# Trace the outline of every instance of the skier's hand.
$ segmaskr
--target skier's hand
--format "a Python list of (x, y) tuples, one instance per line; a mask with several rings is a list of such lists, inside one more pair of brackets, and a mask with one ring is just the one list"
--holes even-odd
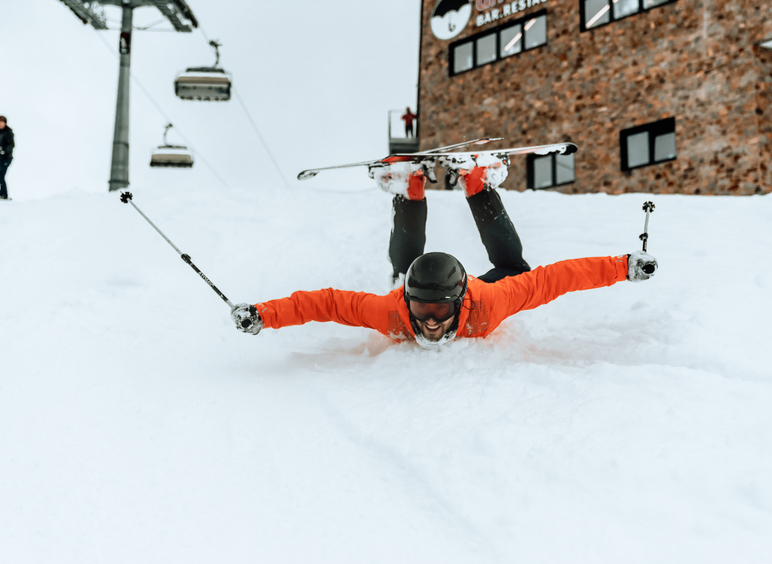
[(658, 267), (657, 260), (651, 255), (642, 251), (637, 251), (628, 256), (628, 272), (627, 279), (632, 282), (638, 282), (647, 280), (653, 276)]
[(249, 334), (257, 335), (263, 327), (263, 322), (254, 305), (250, 305), (245, 303), (240, 303), (235, 306), (231, 313), (231, 316), (238, 330)]

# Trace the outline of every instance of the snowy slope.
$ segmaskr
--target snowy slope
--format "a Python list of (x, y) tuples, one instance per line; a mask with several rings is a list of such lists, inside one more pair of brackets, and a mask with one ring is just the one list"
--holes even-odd
[[(392, 342), (368, 330), (316, 324), (247, 336), (232, 328), (227, 308), (133, 209), (120, 203), (117, 195), (74, 191), (54, 198), (0, 205), (0, 352), (0, 563), (331, 562), (535, 562), (769, 562), (772, 521), (772, 395), (768, 328), (772, 305), (772, 244), (769, 237), (772, 199), (656, 196), (649, 248), (662, 266), (653, 281), (573, 294), (508, 320), (490, 340), (456, 342), (439, 353)], [(391, 200), (363, 180), (332, 190), (254, 188), (212, 192), (133, 187), (134, 201), (235, 302), (253, 302), (324, 287), (385, 292), (390, 269), (386, 259)], [(503, 198), (524, 242), (531, 266), (574, 257), (624, 253), (638, 249), (646, 195), (619, 196), (505, 192)], [(490, 267), (461, 193), (430, 192), (428, 249), (452, 252), (476, 275)]]

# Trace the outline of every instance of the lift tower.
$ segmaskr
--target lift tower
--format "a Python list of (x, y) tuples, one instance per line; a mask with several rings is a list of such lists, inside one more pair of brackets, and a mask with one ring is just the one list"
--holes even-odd
[(132, 30), (134, 9), (147, 6), (157, 8), (177, 32), (189, 32), (198, 27), (198, 23), (191, 10), (184, 0), (58, 0), (64, 4), (85, 24), (90, 24), (97, 30), (108, 30), (104, 9), (105, 5), (119, 6), (122, 10), (122, 23), (119, 43), (120, 61), (114, 135), (109, 191), (119, 190), (129, 185), (129, 96)]

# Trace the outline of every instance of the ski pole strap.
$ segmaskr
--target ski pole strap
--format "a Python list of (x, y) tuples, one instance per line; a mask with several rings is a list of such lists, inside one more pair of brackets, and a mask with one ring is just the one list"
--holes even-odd
[(192, 261), (189, 255), (183, 253), (174, 244), (133, 202), (133, 195), (129, 192), (122, 192), (120, 198), (122, 202), (131, 204), (138, 213), (175, 249), (175, 251), (179, 254), (183, 261), (187, 263), (215, 292), (221, 299), (227, 303), (231, 310), (235, 308), (234, 304), (216, 287)]
[(643, 241), (643, 245), (642, 248), (643, 252), (647, 252), (647, 248), (648, 234), (644, 233), (639, 236), (639, 239)]
[(645, 221), (644, 231), (639, 237), (643, 242), (642, 251), (647, 253), (648, 229), (649, 217), (651, 212), (656, 208), (652, 201), (648, 201), (643, 204), (643, 210), (646, 214)]

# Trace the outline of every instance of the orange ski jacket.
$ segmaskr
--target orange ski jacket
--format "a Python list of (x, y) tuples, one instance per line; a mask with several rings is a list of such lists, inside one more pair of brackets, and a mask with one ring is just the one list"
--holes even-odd
[[(550, 302), (565, 293), (609, 286), (626, 279), (628, 271), (627, 257), (623, 256), (587, 258), (563, 261), (492, 283), (485, 283), (472, 276), (468, 276), (468, 287), (461, 310), (456, 338), (487, 337), (508, 317), (524, 310), (529, 310)], [(397, 341), (414, 340), (415, 336), (404, 296), (404, 286), (384, 295), (336, 290), (331, 288), (315, 291), (297, 291), (289, 297), (255, 304), (266, 328), (278, 328), (304, 324), (311, 321), (324, 322), (330, 321), (345, 325), (371, 328)]]

